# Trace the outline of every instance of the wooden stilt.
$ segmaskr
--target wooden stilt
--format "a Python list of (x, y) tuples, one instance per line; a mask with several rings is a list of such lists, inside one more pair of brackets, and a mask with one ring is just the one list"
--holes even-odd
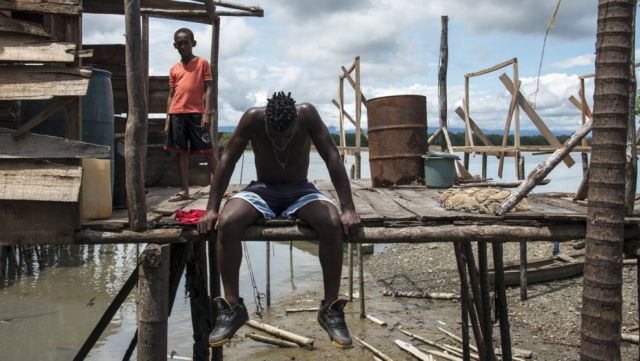
[(454, 245), (454, 248), (457, 266), (460, 279), (461, 310), (461, 321), (463, 345), (463, 361), (470, 361), (469, 338), (468, 326), (469, 322), (468, 320), (469, 312), (469, 295), (467, 287), (468, 286), (465, 266), (463, 265), (462, 254), (460, 245), (457, 241)]
[[(215, 308), (213, 306), (213, 300), (216, 298), (221, 296), (221, 289), (220, 274), (217, 259), (217, 231), (212, 231), (207, 243), (208, 243), (209, 278), (210, 298), (210, 326), (211, 330), (215, 326), (215, 322), (217, 315)], [(211, 361), (223, 361), (223, 348), (219, 348), (211, 349)]]
[(365, 306), (365, 297), (364, 280), (363, 261), (362, 244), (358, 242), (357, 246), (358, 260), (359, 286), (360, 318), (364, 319), (366, 317)]
[(271, 303), (271, 294), (270, 289), (271, 291), (270, 276), (270, 249), (271, 243), (272, 242), (268, 241), (264, 244), (266, 244), (266, 298), (267, 308), (269, 308)]
[(527, 300), (528, 287), (527, 286), (527, 246), (526, 241), (520, 241), (520, 298), (522, 301)]
[(503, 245), (498, 242), (492, 242), (492, 247), (494, 263), (494, 271), (495, 275), (494, 279), (496, 296), (497, 301), (496, 310), (499, 316), (501, 341), (502, 357), (503, 361), (512, 361), (512, 356), (511, 343), (510, 326), (508, 316), (508, 311), (504, 275), (503, 252)]
[(211, 309), (207, 291), (207, 270), (206, 245), (203, 240), (190, 242), (191, 249), (186, 266), (186, 286), (189, 293), (194, 342), (193, 347), (193, 360), (207, 360), (209, 356), (208, 336), (212, 326), (210, 310)]
[(169, 284), (170, 246), (150, 244), (141, 254), (140, 259), (138, 286), (138, 331), (139, 340), (137, 350), (137, 356), (139, 360), (150, 360), (165, 361), (167, 353), (167, 333)]
[(462, 246), (464, 253), (472, 293), (474, 305), (475, 307), (469, 309), (474, 311), (478, 320), (480, 329), (483, 330), (484, 324), (482, 316), (482, 305), (480, 288), (479, 271), (476, 265), (472, 247), (470, 242), (464, 242)]
[(482, 166), (481, 175), (482, 179), (487, 179), (487, 158), (488, 158), (486, 153), (483, 153), (482, 156)]
[(480, 285), (482, 305), (482, 317), (484, 348), (484, 355), (483, 360), (488, 361), (495, 361), (495, 356), (493, 348), (491, 309), (488, 280), (487, 243), (486, 241), (478, 241), (478, 259), (479, 267)]
[(353, 302), (353, 286), (354, 282), (353, 275), (353, 259), (354, 261), (353, 252), (353, 247), (352, 243), (348, 243), (347, 249), (348, 255), (348, 298), (349, 302)]

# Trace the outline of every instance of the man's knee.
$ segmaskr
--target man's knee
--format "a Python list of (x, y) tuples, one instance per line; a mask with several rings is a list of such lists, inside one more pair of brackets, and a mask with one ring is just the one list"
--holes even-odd
[(229, 240), (229, 237), (233, 237), (239, 235), (241, 236), (244, 231), (246, 227), (245, 223), (242, 217), (238, 216), (235, 212), (223, 212), (219, 215), (218, 224), (218, 234), (220, 238), (223, 242)]
[(316, 230), (320, 237), (324, 237), (335, 238), (336, 240), (341, 239), (342, 231), (342, 226), (339, 215), (336, 211), (332, 211), (325, 217), (319, 219), (318, 226)]

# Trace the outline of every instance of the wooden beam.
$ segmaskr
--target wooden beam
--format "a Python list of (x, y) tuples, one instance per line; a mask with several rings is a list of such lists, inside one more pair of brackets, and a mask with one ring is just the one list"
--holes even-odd
[(482, 70), (470, 73), (465, 74), (465, 77), (468, 78), (483, 75), (500, 69), (510, 65), (514, 63), (518, 59), (514, 58), (512, 59), (511, 59), (493, 66)]
[[(342, 108), (343, 115), (355, 126), (356, 124), (355, 120), (348, 113), (347, 111)], [(332, 99), (332, 104), (333, 104), (339, 109), (341, 109), (341, 107), (339, 103), (334, 99)], [(367, 133), (362, 133), (362, 134), (368, 141), (368, 137)]]
[(4, 67), (0, 67), (0, 77), (3, 81), (0, 84), (0, 100), (16, 100), (39, 99), (47, 99), (56, 96), (84, 96), (86, 93), (91, 73), (91, 69), (60, 68), (33, 66), (8, 66)]
[(132, 230), (137, 231), (147, 228), (145, 195), (144, 192), (144, 171), (146, 155), (147, 135), (146, 102), (142, 64), (141, 33), (140, 0), (125, 0), (126, 56), (128, 106), (128, 117), (125, 135), (126, 192), (129, 217), (129, 224)]
[(29, 133), (25, 134), (18, 140), (14, 139), (12, 135), (15, 130), (4, 128), (0, 128), (0, 159), (23, 159), (56, 158), (110, 158), (110, 147), (106, 146), (87, 143), (51, 136)]
[(259, 13), (263, 14), (264, 10), (259, 6), (247, 6), (240, 4), (235, 3), (226, 1), (214, 1), (214, 4), (217, 6), (233, 9), (238, 10), (242, 10), (255, 13)]
[[(493, 146), (492, 142), (489, 139), (482, 131), (481, 129), (474, 120), (470, 117), (469, 116), (469, 120), (471, 128), (472, 129), (474, 134), (476, 134), (481, 141), (485, 146)], [(464, 111), (461, 107), (457, 107), (455, 110), (456, 114), (464, 121), (465, 119), (465, 115)]]
[(48, 39), (52, 39), (52, 34), (40, 24), (20, 20), (12, 18), (5, 16), (0, 13), (0, 34), (7, 35), (2, 33), (17, 34), (26, 35), (40, 37)]
[(42, 110), (37, 114), (26, 122), (21, 125), (12, 135), (13, 139), (18, 139), (22, 135), (29, 131), (46, 120), (76, 99), (73, 97), (62, 97), (64, 98), (59, 98), (54, 101), (47, 107)]
[(80, 0), (0, 0), (0, 10), (21, 11), (27, 12), (48, 13), (71, 15), (78, 15), (80, 12)]
[(3, 42), (2, 47), (2, 51), (0, 51), (0, 61), (23, 62), (73, 62), (75, 58), (75, 50), (76, 46), (74, 43), (62, 42), (46, 42), (27, 44), (22, 42), (10, 44)]
[(215, 13), (219, 16), (224, 17), (222, 16), (231, 17), (263, 17), (263, 13), (248, 12), (240, 11), (234, 12), (236, 11), (218, 11)]
[[(351, 76), (347, 71), (347, 70), (343, 65), (341, 68), (343, 71), (343, 75), (342, 75), (350, 84), (355, 91), (356, 89), (356, 83)], [(362, 103), (366, 108), (367, 106), (367, 100), (363, 94), (361, 92), (361, 99)]]
[(439, 128), (447, 128), (447, 81), (448, 59), (448, 16), (441, 16), (441, 27), (440, 50), (439, 61), (438, 84), (439, 114)]
[[(549, 143), (551, 145), (560, 148), (563, 146), (540, 117), (522, 94), (521, 92), (518, 92), (518, 102), (520, 106)], [(510, 78), (505, 74), (501, 74), (500, 79), (507, 89), (508, 91), (513, 92), (514, 88), (514, 85)], [(574, 166), (575, 162), (570, 155), (566, 155), (563, 160), (568, 167)]]
[(584, 104), (573, 95), (569, 97), (569, 101), (580, 110), (584, 113), (586, 117), (591, 118), (593, 117), (592, 112), (588, 105), (589, 104)]

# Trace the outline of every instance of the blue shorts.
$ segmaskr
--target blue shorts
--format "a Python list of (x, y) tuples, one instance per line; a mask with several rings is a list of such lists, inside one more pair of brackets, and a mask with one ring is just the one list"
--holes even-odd
[(242, 199), (246, 201), (262, 214), (264, 218), (268, 220), (278, 217), (290, 218), (300, 209), (307, 204), (314, 201), (325, 201), (335, 205), (328, 197), (318, 191), (312, 184), (305, 181), (305, 182), (282, 184), (270, 184), (262, 182), (251, 182), (249, 186), (231, 197), (231, 199), (236, 198)]

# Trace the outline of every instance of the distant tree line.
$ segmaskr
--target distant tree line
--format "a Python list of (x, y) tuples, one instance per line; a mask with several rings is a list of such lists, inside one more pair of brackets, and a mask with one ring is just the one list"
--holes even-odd
[[(550, 145), (542, 135), (528, 136), (521, 136), (521, 145), (534, 146), (539, 146)], [(464, 133), (460, 132), (461, 133), (449, 133), (451, 141), (453, 146), (464, 146)], [(491, 141), (493, 145), (502, 145), (502, 135), (496, 134), (486, 134), (486, 137)], [(220, 135), (220, 143), (222, 146), (226, 146), (230, 138), (231, 134), (230, 132), (222, 132)], [(347, 146), (355, 146), (355, 133), (347, 133), (345, 136)], [(561, 135), (556, 137), (563, 144), (571, 135)], [(363, 135), (361, 138), (361, 145), (364, 147), (368, 147), (368, 141)], [(335, 144), (339, 144), (339, 134), (331, 134)], [(483, 145), (480, 139), (474, 135), (474, 145)], [(514, 144), (513, 135), (509, 135), (507, 144), (512, 145)], [(439, 145), (440, 141), (435, 141), (434, 144)]]

